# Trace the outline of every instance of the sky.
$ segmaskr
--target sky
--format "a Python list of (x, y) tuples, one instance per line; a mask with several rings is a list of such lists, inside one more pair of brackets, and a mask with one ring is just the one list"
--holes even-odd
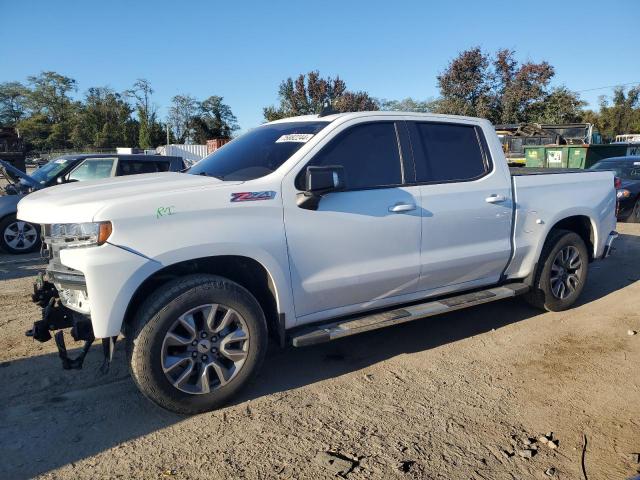
[(262, 108), (277, 103), (277, 89), (283, 79), (316, 69), (324, 76), (340, 76), (351, 90), (364, 90), (376, 98), (397, 99), (408, 97), (427, 99), (438, 96), (436, 77), (460, 51), (477, 46), (491, 53), (503, 47), (515, 50), (518, 61), (548, 61), (557, 69), (553, 83), (581, 92), (582, 98), (596, 108), (599, 96), (612, 93), (609, 86), (640, 82), (640, 0), (519, 1), (405, 1), (401, 0), (335, 1), (172, 1), (115, 0), (103, 1), (0, 0), (0, 81), (26, 81), (26, 77), (49, 69), (76, 79), (78, 88), (75, 94), (79, 99), (90, 86), (108, 86), (118, 91), (129, 89), (137, 78), (149, 79), (154, 89), (153, 99), (163, 120), (173, 95), (188, 94), (201, 100), (211, 95), (221, 95), (236, 115), (243, 131), (263, 123)]

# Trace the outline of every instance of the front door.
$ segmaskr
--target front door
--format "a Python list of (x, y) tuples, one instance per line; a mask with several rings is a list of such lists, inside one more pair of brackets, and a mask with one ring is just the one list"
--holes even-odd
[[(287, 176), (283, 184), (283, 196), (286, 233), (296, 314), (299, 322), (303, 323), (377, 307), (398, 297), (417, 290), (420, 265), (420, 239), (421, 221), (419, 186), (404, 186), (403, 153), (399, 146), (400, 125), (392, 121), (360, 123), (345, 127), (331, 138), (300, 172), (295, 181)], [(323, 197), (317, 210), (307, 210), (296, 206), (296, 196), (304, 187), (304, 173), (307, 165), (339, 165), (344, 167), (346, 190), (329, 194)]]

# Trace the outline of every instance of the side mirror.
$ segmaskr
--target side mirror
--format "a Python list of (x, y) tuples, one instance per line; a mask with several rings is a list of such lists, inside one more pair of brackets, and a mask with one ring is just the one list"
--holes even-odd
[(297, 205), (301, 208), (312, 210), (317, 210), (321, 197), (331, 192), (344, 190), (345, 186), (345, 181), (344, 168), (341, 166), (309, 166), (306, 171), (305, 184), (305, 192), (298, 195)]

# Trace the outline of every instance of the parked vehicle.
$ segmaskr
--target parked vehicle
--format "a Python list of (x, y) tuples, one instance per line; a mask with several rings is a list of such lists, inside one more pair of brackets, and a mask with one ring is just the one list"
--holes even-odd
[(620, 181), (617, 189), (618, 209), (617, 215), (620, 220), (635, 223), (640, 223), (640, 156), (624, 156), (605, 159), (592, 166), (590, 170), (612, 170)]
[(155, 155), (143, 155), (83, 154), (81, 155), (66, 155), (50, 161), (29, 175), (0, 160), (0, 170), (10, 183), (4, 190), (4, 195), (0, 196), (0, 249), (13, 254), (26, 253), (37, 250), (40, 246), (40, 229), (38, 225), (16, 219), (17, 204), (24, 196), (34, 191), (64, 183), (100, 179), (109, 177), (153, 172), (178, 171), (186, 168), (181, 157), (163, 157)]
[(281, 343), (300, 347), (522, 294), (534, 306), (554, 311), (568, 309), (578, 298), (586, 282), (589, 262), (609, 256), (616, 233), (614, 175), (608, 171), (510, 170), (491, 122), (475, 118), (396, 112), (361, 112), (290, 118), (265, 124), (235, 139), (183, 173), (162, 173), (61, 187), (33, 194), (19, 202), (18, 219), (43, 224), (50, 260), (45, 279), (38, 283), (33, 299), (47, 309), (28, 334), (43, 342), (52, 337), (49, 331), (69, 327), (75, 340), (86, 340), (83, 352), (76, 358), (67, 357), (62, 329), (55, 334), (64, 368), (79, 368), (94, 337), (102, 338), (107, 368), (118, 335), (124, 332), (132, 377), (145, 396), (167, 409), (190, 414), (215, 408), (231, 400), (256, 373), (265, 356), (268, 333)]

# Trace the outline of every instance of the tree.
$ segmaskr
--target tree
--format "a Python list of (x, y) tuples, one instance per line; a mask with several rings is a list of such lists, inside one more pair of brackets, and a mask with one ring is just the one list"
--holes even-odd
[(558, 124), (574, 123), (582, 121), (584, 115), (583, 108), (587, 103), (582, 101), (577, 93), (571, 91), (565, 87), (561, 86), (553, 89), (550, 93), (546, 95), (542, 101), (531, 105), (531, 118), (535, 123)]
[(519, 66), (513, 57), (515, 52), (510, 50), (502, 50), (497, 53), (496, 58), (493, 62), (494, 67), (493, 78), (493, 88), (496, 93), (494, 103), (496, 110), (495, 114), (499, 123), (516, 123), (532, 121), (534, 116), (540, 108), (540, 104), (546, 100), (549, 94), (547, 89), (551, 79), (555, 73), (553, 67), (546, 62), (536, 63), (528, 62)]
[(640, 85), (627, 90), (622, 87), (615, 88), (611, 100), (604, 96), (600, 98), (600, 112), (595, 122), (601, 134), (607, 138), (612, 139), (619, 134), (640, 132)]
[(158, 127), (153, 125), (156, 118), (155, 108), (151, 105), (151, 97), (153, 90), (149, 81), (145, 79), (137, 79), (132, 88), (126, 92), (128, 97), (132, 97), (135, 101), (139, 125), (138, 147), (143, 148), (151, 148), (153, 145), (152, 140), (152, 131)]
[(489, 69), (490, 61), (489, 56), (483, 53), (479, 47), (468, 50), (460, 53), (437, 78), (441, 96), (435, 106), (438, 113), (443, 113), (491, 118), (495, 117), (494, 97), (492, 93), (492, 77)]
[(131, 147), (136, 145), (137, 123), (131, 117), (133, 110), (122, 94), (117, 93), (107, 87), (92, 87), (87, 91), (83, 104), (78, 113), (72, 134), (72, 141), (75, 147), (81, 148), (85, 147), (114, 148), (118, 146), (127, 146)]
[(553, 67), (545, 61), (539, 63), (529, 62), (519, 64), (515, 58), (515, 51), (507, 49), (499, 50), (493, 57), (477, 47), (460, 53), (437, 78), (441, 96), (433, 105), (434, 111), (441, 113), (466, 115), (484, 117), (495, 123), (517, 123), (546, 121), (552, 119), (563, 121), (580, 116), (583, 103), (577, 94), (564, 87), (550, 89), (550, 83), (555, 74)]
[(70, 93), (76, 90), (76, 81), (70, 78), (51, 71), (47, 71), (35, 76), (28, 76), (28, 82), (31, 88), (27, 95), (26, 104), (31, 114), (29, 118), (25, 118), (17, 124), (25, 138), (28, 146), (41, 149), (67, 148), (71, 146), (70, 140), (74, 117), (77, 112), (79, 104), (71, 99)]
[(0, 84), (0, 125), (11, 126), (15, 126), (26, 114), (27, 106), (27, 102), (29, 91), (21, 82), (5, 82)]
[(178, 143), (187, 143), (193, 140), (193, 122), (198, 110), (198, 102), (194, 97), (187, 95), (177, 95), (172, 98), (172, 105), (169, 110), (169, 122)]
[(389, 111), (396, 111), (419, 112), (424, 113), (433, 111), (435, 107), (433, 100), (429, 100), (421, 101), (408, 97), (401, 100), (391, 100), (383, 99), (378, 101), (380, 110)]
[(230, 107), (223, 102), (223, 97), (217, 96), (211, 96), (199, 103), (198, 114), (194, 119), (193, 127), (194, 131), (194, 141), (199, 144), (204, 144), (208, 139), (217, 138), (231, 138), (232, 135), (239, 127), (237, 120)]
[(365, 92), (351, 92), (347, 90), (345, 82), (337, 76), (335, 79), (330, 77), (322, 78), (318, 71), (312, 71), (306, 74), (300, 74), (295, 81), (290, 77), (281, 83), (278, 91), (279, 107), (271, 106), (263, 108), (264, 117), (268, 121), (294, 116), (320, 113), (325, 103), (329, 100), (336, 111), (344, 111), (378, 110), (377, 102)]

